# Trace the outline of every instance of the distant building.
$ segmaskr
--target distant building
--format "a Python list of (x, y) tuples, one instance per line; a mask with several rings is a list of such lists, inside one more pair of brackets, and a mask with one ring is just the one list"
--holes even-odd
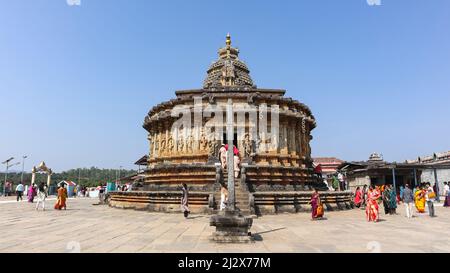
[(138, 160), (134, 163), (134, 164), (138, 166), (139, 170), (138, 168), (138, 173), (141, 173), (141, 167), (143, 171), (144, 170), (148, 164), (149, 155), (145, 155), (143, 156)]
[(384, 161), (382, 155), (377, 153), (372, 153), (367, 161), (355, 161), (342, 163), (338, 168), (339, 171), (343, 172), (346, 176), (349, 187), (350, 190), (354, 191), (358, 187), (373, 185), (375, 186), (388, 184), (395, 185), (397, 189), (407, 183), (414, 186), (420, 183), (420, 178), (422, 167), (420, 164), (413, 164), (390, 162)]
[(315, 167), (316, 166), (321, 165), (322, 171), (322, 172), (324, 176), (336, 173), (337, 169), (344, 161), (335, 157), (316, 157), (312, 159)]
[(67, 191), (69, 197), (73, 197), (75, 194), (75, 188), (77, 184), (75, 182), (71, 181), (67, 181), (63, 180), (58, 183), (58, 186), (62, 186), (60, 185), (65, 184)]
[(404, 162), (411, 164), (423, 164), (428, 166), (428, 168), (422, 172), (421, 177), (422, 182), (429, 182), (432, 184), (436, 183), (436, 179), (439, 185), (440, 193), (442, 193), (443, 185), (444, 182), (450, 182), (450, 151), (439, 153), (434, 153), (428, 156), (420, 157), (414, 160), (407, 160)]
[(442, 195), (443, 182), (450, 181), (450, 152), (433, 154), (433, 156), (421, 157), (415, 160), (407, 160), (402, 163), (384, 161), (381, 154), (373, 153), (367, 161), (355, 161), (342, 163), (338, 168), (338, 170), (345, 173), (351, 190), (355, 190), (357, 186), (370, 185), (374, 185), (395, 184), (397, 191), (400, 186), (404, 186), (407, 183), (412, 186), (416, 186), (423, 182), (430, 182), (433, 186), (437, 180), (438, 190)]

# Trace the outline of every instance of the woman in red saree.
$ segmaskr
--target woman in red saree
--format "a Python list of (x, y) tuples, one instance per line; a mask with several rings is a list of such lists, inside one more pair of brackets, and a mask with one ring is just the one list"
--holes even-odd
[(314, 220), (323, 217), (323, 206), (320, 199), (320, 196), (317, 189), (316, 189), (312, 195), (310, 203), (312, 207), (312, 220)]
[(357, 187), (355, 193), (354, 203), (357, 208), (359, 208), (361, 206), (362, 202), (362, 192), (360, 188), (361, 187)]
[(66, 207), (67, 191), (64, 184), (63, 182), (57, 192), (57, 201), (54, 207), (55, 209), (59, 209), (60, 211), (63, 207), (65, 211), (66, 209)]
[(378, 189), (374, 189), (373, 186), (370, 186), (369, 189), (367, 196), (366, 216), (368, 221), (371, 222), (369, 221), (377, 222), (379, 219), (379, 206), (377, 200), (380, 199), (381, 195), (380, 191)]

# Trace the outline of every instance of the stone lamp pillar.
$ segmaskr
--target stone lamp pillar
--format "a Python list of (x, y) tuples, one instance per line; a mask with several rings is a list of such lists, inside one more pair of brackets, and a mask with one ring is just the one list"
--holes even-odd
[(243, 216), (235, 205), (234, 171), (234, 148), (233, 143), (234, 133), (232, 100), (228, 98), (227, 113), (227, 128), (228, 150), (227, 156), (228, 156), (227, 164), (228, 178), (228, 187), (229, 195), (227, 207), (226, 209), (211, 217), (210, 222), (210, 226), (215, 226), (216, 230), (213, 234), (211, 239), (216, 242), (223, 243), (246, 243), (253, 242), (253, 239), (249, 231), (253, 222), (252, 218)]
[(37, 171), (35, 166), (34, 168), (33, 166), (32, 171), (31, 186), (35, 183), (36, 173)]

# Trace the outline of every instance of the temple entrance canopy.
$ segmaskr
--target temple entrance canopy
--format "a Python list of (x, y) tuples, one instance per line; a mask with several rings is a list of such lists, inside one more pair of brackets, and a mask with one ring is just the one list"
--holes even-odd
[(32, 169), (32, 175), (31, 184), (32, 186), (35, 182), (37, 172), (38, 173), (43, 173), (47, 174), (47, 186), (49, 189), (51, 181), (51, 177), (53, 173), (51, 169), (46, 166), (45, 162), (41, 162), (37, 167), (35, 165)]
[[(226, 185), (227, 175), (220, 162), (220, 150), (223, 144), (228, 143), (227, 124), (227, 105), (231, 100), (232, 106), (233, 143), (236, 147), (239, 165), (235, 168), (239, 172), (236, 181), (236, 204), (243, 210), (254, 213), (307, 210), (300, 205), (309, 202), (311, 189), (326, 189), (325, 185), (314, 176), (310, 143), (312, 139), (311, 132), (316, 126), (316, 121), (309, 107), (298, 101), (285, 96), (286, 90), (259, 88), (254, 84), (247, 66), (239, 57), (239, 50), (232, 46), (230, 34), (226, 36), (226, 45), (218, 50), (218, 59), (211, 64), (201, 89), (181, 90), (175, 92), (177, 98), (155, 105), (145, 117), (143, 127), (148, 132), (149, 150), (143, 191), (133, 195), (117, 193), (112, 194), (112, 205), (118, 207), (132, 207), (162, 211), (179, 211), (180, 184), (187, 183), (191, 196), (190, 204), (196, 210), (210, 212), (216, 210), (221, 185)], [(349, 201), (344, 197), (342, 203)]]

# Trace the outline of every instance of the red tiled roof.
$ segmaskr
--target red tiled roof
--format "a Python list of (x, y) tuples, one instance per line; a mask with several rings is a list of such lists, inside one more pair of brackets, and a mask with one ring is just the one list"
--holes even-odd
[(77, 184), (75, 182), (71, 181), (62, 181), (59, 183), (57, 184), (63, 183), (63, 182), (69, 186), (76, 186)]
[(313, 158), (314, 163), (318, 164), (329, 163), (343, 163), (344, 161), (335, 157), (317, 157)]

